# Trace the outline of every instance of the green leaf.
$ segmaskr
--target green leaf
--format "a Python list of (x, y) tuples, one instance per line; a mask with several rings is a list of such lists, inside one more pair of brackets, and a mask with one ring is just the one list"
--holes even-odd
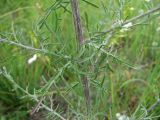
[(81, 0), (92, 6), (96, 8), (100, 8), (98, 6), (93, 3), (90, 2), (86, 0)]

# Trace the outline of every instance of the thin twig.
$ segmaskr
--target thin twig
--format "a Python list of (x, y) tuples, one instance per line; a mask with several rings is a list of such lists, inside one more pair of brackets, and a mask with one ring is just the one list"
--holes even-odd
[(158, 6), (142, 14), (136, 16), (126, 21), (121, 23), (121, 24), (117, 26), (113, 26), (109, 29), (96, 35), (95, 36), (95, 37), (99, 36), (104, 35), (111, 32), (120, 27), (126, 24), (137, 20), (144, 17), (149, 15), (160, 10), (160, 3)]
[(34, 48), (30, 46), (24, 45), (23, 44), (12, 41), (8, 41), (10, 40), (0, 38), (0, 42), (5, 43), (6, 43), (20, 47), (28, 50), (39, 52), (48, 53), (47, 51), (42, 49)]
[(32, 116), (36, 113), (40, 106), (43, 100), (43, 98), (41, 98), (35, 107), (34, 107), (30, 113), (30, 116)]
[[(76, 36), (77, 41), (79, 50), (80, 49), (82, 45), (84, 40), (83, 37), (82, 28), (81, 24), (80, 15), (79, 11), (78, 4), (77, 0), (70, 0), (71, 2), (72, 11), (74, 23)], [(91, 105), (91, 100), (90, 95), (89, 84), (88, 80), (86, 76), (83, 76), (82, 79), (82, 83), (84, 88), (84, 92), (86, 101), (87, 111), (89, 113)]]
[(7, 16), (22, 10), (29, 9), (33, 8), (32, 9), (37, 8), (34, 6), (30, 6), (32, 7), (27, 6), (26, 7), (18, 8), (12, 11), (6, 13), (0, 16), (0, 20), (1, 19)]
[(93, 47), (99, 50), (109, 56), (110, 56), (116, 60), (129, 67), (129, 68), (136, 69), (134, 70), (140, 69), (138, 67), (134, 66), (131, 65), (125, 62), (124, 61), (113, 54), (112, 54), (101, 47), (93, 43), (89, 43), (88, 45)]
[(150, 112), (154, 109), (159, 105), (160, 105), (160, 99), (159, 99), (146, 111), (149, 112)]
[[(37, 96), (35, 94), (31, 94), (26, 90), (17, 84), (13, 78), (7, 71), (5, 67), (4, 66), (2, 73), (6, 79), (7, 79), (17, 88), (23, 92), (27, 95), (29, 95), (27, 96), (31, 98), (36, 102), (38, 103), (42, 100), (38, 100)], [(66, 119), (54, 110), (49, 107), (41, 102), (41, 104), (42, 108), (43, 108), (48, 111), (53, 113), (54, 114), (62, 120), (66, 120)]]
[(65, 56), (57, 54), (53, 52), (49, 52), (48, 50), (36, 48), (29, 46), (16, 42), (9, 40), (1, 38), (0, 39), (0, 43), (7, 43), (7, 44), (16, 46), (30, 51), (33, 51), (45, 54), (53, 55), (59, 57), (63, 57), (65, 59), (69, 59), (70, 57), (65, 55)]

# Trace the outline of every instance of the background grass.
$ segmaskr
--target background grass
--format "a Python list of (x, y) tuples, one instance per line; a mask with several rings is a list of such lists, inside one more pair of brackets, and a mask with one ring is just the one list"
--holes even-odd
[[(60, 119), (55, 113), (55, 111), (65, 118), (68, 119), (102, 119), (106, 118), (115, 120), (115, 113), (124, 113), (134, 120), (143, 119), (158, 116), (160, 115), (160, 107), (158, 106), (150, 112), (146, 114), (146, 110), (159, 99), (160, 91), (160, 52), (159, 47), (160, 43), (159, 28), (160, 13), (159, 11), (149, 16), (147, 16), (135, 22), (136, 26), (125, 32), (121, 32), (118, 28), (113, 34), (109, 42), (103, 48), (108, 54), (89, 45), (95, 45), (100, 46), (109, 35), (101, 36), (93, 38), (89, 42), (83, 49), (77, 52), (76, 42), (69, 0), (61, 0), (56, 2), (56, 0), (26, 0), (1, 0), (0, 5), (0, 37), (19, 43), (48, 51), (46, 53), (31, 51), (10, 44), (0, 43), (0, 66), (1, 70), (0, 75), (0, 115), (2, 120), (12, 120), (33, 119), (28, 115), (37, 104), (37, 100), (43, 99), (43, 103), (51, 109), (50, 113), (44, 109), (44, 105), (33, 117), (35, 119)], [(92, 38), (96, 33), (110, 28), (116, 21), (129, 19), (158, 5), (158, 0), (148, 2), (141, 0), (92, 0), (93, 4), (79, 1), (83, 28), (85, 39)], [(90, 117), (86, 115), (86, 107), (84, 99), (83, 90), (80, 79), (82, 75), (87, 76), (90, 82), (90, 86), (92, 103), (92, 107)], [(35, 53), (38, 57), (35, 62), (29, 65), (27, 62)], [(132, 69), (129, 65), (136, 67), (138, 69)]]

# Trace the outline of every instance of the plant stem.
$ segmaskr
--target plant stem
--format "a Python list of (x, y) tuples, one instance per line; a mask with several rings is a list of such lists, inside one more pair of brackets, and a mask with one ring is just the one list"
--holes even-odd
[(74, 24), (76, 35), (77, 43), (79, 44), (79, 48), (80, 46), (83, 42), (84, 41), (82, 31), (81, 21), (80, 16), (78, 5), (78, 4), (77, 0), (71, 0), (72, 14), (73, 14)]
[[(70, 0), (71, 2), (72, 11), (74, 23), (75, 30), (76, 36), (78, 47), (78, 51), (79, 51), (81, 47), (84, 40), (83, 37), (82, 28), (81, 24), (80, 15), (79, 11), (78, 4), (77, 0)], [(90, 92), (89, 88), (89, 84), (88, 80), (86, 76), (82, 76), (82, 77), (81, 81), (83, 85), (84, 93), (86, 101), (87, 111), (89, 113), (91, 105)]]
[(150, 112), (155, 109), (159, 104), (160, 106), (160, 99), (159, 99), (146, 111)]
[(114, 83), (112, 73), (110, 76), (110, 81), (111, 91), (112, 105), (112, 110), (111, 108), (112, 115), (112, 119), (115, 120), (116, 119), (115, 114), (116, 114), (116, 110), (115, 103), (116, 105), (115, 100), (115, 96)]
[(136, 16), (128, 20), (123, 22), (121, 25), (113, 27), (113, 26), (109, 29), (102, 32), (96, 35), (95, 34), (95, 38), (97, 36), (102, 36), (108, 33), (112, 32), (117, 28), (122, 26), (130, 22), (133, 22), (139, 19), (149, 15), (156, 12), (160, 10), (160, 4), (158, 4), (158, 6), (142, 14)]

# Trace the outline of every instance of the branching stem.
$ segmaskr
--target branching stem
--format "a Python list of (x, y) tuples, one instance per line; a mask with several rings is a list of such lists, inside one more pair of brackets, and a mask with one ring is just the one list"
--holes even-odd
[(128, 20), (123, 22), (120, 26), (117, 26), (113, 27), (113, 26), (109, 29), (102, 32), (94, 36), (99, 36), (104, 35), (108, 33), (113, 32), (115, 29), (120, 27), (128, 23), (133, 22), (139, 19), (149, 15), (160, 10), (160, 3), (158, 6), (142, 14), (136, 16)]

